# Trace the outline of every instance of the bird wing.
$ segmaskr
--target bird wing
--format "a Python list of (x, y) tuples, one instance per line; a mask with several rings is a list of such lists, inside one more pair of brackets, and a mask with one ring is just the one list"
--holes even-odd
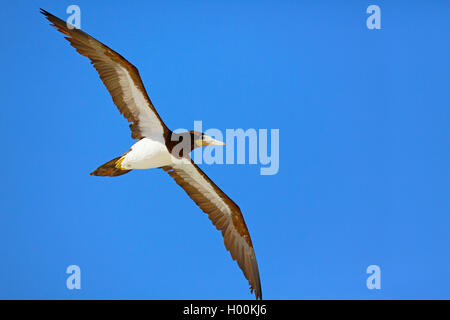
[[(145, 89), (137, 68), (130, 63), (122, 56), (84, 32), (74, 27), (46, 11), (41, 8), (41, 11), (57, 30), (66, 35), (65, 37), (78, 52), (90, 59), (107, 89), (112, 97), (114, 103), (130, 124), (130, 128), (132, 132), (132, 138), (137, 139), (148, 136), (164, 134), (168, 130), (164, 123), (161, 119), (151, 101)], [(71, 30), (68, 26), (73, 27)]]
[(189, 196), (208, 216), (217, 229), (221, 231), (224, 238), (224, 243), (227, 250), (230, 251), (232, 258), (236, 261), (243, 272), (251, 287), (251, 292), (254, 291), (257, 299), (261, 299), (262, 295), (259, 272), (255, 254), (251, 239), (240, 208), (191, 160), (186, 158), (184, 162), (162, 167), (185, 191)]

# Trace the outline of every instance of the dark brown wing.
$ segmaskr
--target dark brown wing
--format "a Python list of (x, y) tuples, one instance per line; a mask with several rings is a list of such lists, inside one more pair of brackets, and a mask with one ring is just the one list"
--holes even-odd
[(259, 272), (255, 254), (250, 235), (239, 207), (216, 185), (209, 178), (192, 160), (186, 160), (184, 164), (178, 164), (171, 166), (167, 166), (162, 168), (182, 187), (193, 201), (206, 213), (217, 229), (221, 231), (224, 238), (224, 243), (227, 250), (230, 251), (232, 257), (238, 264), (249, 282), (252, 292), (254, 291), (257, 299), (261, 299), (262, 295)]
[(91, 62), (99, 74), (101, 79), (112, 97), (113, 101), (119, 110), (130, 123), (133, 138), (138, 139), (148, 136), (164, 134), (167, 130), (167, 128), (161, 119), (147, 94), (137, 69), (123, 57), (111, 49), (84, 32), (76, 28), (46, 11), (41, 8), (41, 13), (62, 33), (66, 35), (65, 37), (78, 52), (91, 60)]

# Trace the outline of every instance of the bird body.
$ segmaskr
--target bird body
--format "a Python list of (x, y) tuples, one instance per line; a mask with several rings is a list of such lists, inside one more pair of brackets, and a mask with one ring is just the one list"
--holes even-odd
[(230, 252), (232, 257), (238, 264), (250, 284), (251, 292), (254, 292), (257, 299), (262, 299), (261, 286), (259, 272), (253, 245), (245, 222), (240, 209), (190, 158), (190, 153), (193, 149), (210, 145), (224, 145), (224, 143), (214, 139), (201, 132), (193, 131), (174, 133), (167, 127), (158, 114), (145, 89), (137, 69), (119, 54), (84, 32), (74, 27), (41, 8), (41, 13), (57, 28), (80, 54), (90, 59), (118, 109), (130, 123), (130, 127), (133, 138), (138, 140), (129, 151), (97, 168), (91, 175), (115, 177), (125, 174), (135, 169), (143, 169), (158, 168), (167, 172), (184, 190), (188, 195), (208, 216), (216, 228), (221, 231), (226, 249)]
[(130, 170), (131, 169), (144, 169), (159, 168), (163, 166), (167, 166), (172, 164), (176, 159), (172, 156), (167, 147), (165, 143), (159, 139), (150, 138), (146, 137), (136, 142), (130, 149), (130, 151), (125, 154), (121, 163), (121, 168)]

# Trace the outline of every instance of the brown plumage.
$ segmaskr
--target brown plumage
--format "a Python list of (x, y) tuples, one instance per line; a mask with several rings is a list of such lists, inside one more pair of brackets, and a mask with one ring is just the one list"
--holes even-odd
[(131, 171), (131, 170), (120, 169), (117, 165), (119, 160), (124, 156), (121, 156), (111, 160), (97, 168), (96, 170), (90, 173), (90, 175), (101, 176), (106, 176), (113, 177), (122, 175), (127, 173)]
[[(231, 253), (233, 260), (236, 260), (239, 266), (248, 280), (250, 285), (251, 291), (255, 293), (256, 299), (262, 299), (262, 293), (258, 266), (253, 246), (247, 227), (240, 209), (194, 162), (190, 159), (192, 166), (180, 167), (165, 166), (161, 168), (165, 171), (182, 187), (189, 196), (208, 216), (216, 228), (222, 232), (226, 249)], [(223, 214), (222, 204), (226, 204), (231, 212), (230, 216)], [(205, 186), (210, 186), (214, 192), (209, 191)], [(192, 174), (193, 169), (196, 174)]]
[(99, 74), (102, 81), (110, 93), (114, 103), (119, 110), (130, 123), (130, 127), (133, 139), (140, 139), (145, 136), (144, 128), (140, 120), (142, 112), (138, 102), (134, 100), (130, 92), (133, 88), (122, 85), (128, 76), (132, 79), (132, 85), (136, 87), (142, 94), (143, 98), (147, 104), (146, 108), (150, 108), (155, 119), (151, 119), (148, 121), (158, 122), (164, 131), (168, 130), (155, 109), (145, 89), (138, 71), (136, 67), (130, 63), (122, 56), (84, 32), (75, 28), (69, 29), (67, 23), (46, 11), (41, 8), (41, 13), (62, 33), (66, 35), (65, 37), (76, 50), (82, 55), (90, 59), (92, 64)]
[[(127, 153), (132, 153), (134, 148), (142, 142), (151, 144), (155, 136), (164, 139), (167, 150), (173, 160), (167, 165), (158, 165), (170, 175), (185, 191), (194, 202), (206, 213), (217, 229), (222, 232), (226, 249), (230, 252), (233, 259), (237, 261), (257, 299), (262, 299), (261, 286), (257, 262), (251, 238), (240, 209), (189, 157), (189, 153), (193, 148), (215, 143), (202, 133), (193, 131), (179, 134), (172, 133), (161, 119), (147, 94), (137, 69), (122, 56), (81, 30), (68, 28), (68, 23), (41, 9), (41, 11), (46, 17), (65, 37), (78, 52), (90, 60), (110, 94), (115, 105), (130, 123), (132, 137), (139, 140), (129, 151), (122, 156), (107, 162), (95, 170), (91, 175), (112, 177), (122, 175), (130, 171), (130, 167), (122, 167), (122, 163), (127, 161)], [(184, 146), (180, 150), (178, 143)], [(143, 167), (131, 167), (141, 169)]]

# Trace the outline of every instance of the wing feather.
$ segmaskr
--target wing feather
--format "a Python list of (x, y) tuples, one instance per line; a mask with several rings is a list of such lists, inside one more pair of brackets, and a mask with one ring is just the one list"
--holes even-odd
[(226, 249), (231, 253), (233, 260), (236, 260), (239, 266), (254, 292), (257, 299), (261, 299), (262, 297), (260, 278), (255, 253), (249, 233), (242, 214), (240, 208), (216, 185), (209, 178), (192, 160), (178, 164), (162, 167), (185, 191), (189, 196), (208, 216), (217, 229), (221, 231), (223, 236)]
[(151, 101), (146, 91), (141, 78), (137, 69), (122, 56), (81, 30), (75, 28), (69, 29), (69, 24), (46, 11), (41, 8), (41, 13), (62, 33), (66, 35), (65, 37), (76, 50), (82, 55), (90, 59), (90, 60), (110, 94), (114, 103), (130, 124), (133, 139), (140, 139), (147, 136), (164, 135), (169, 131), (161, 119)]

